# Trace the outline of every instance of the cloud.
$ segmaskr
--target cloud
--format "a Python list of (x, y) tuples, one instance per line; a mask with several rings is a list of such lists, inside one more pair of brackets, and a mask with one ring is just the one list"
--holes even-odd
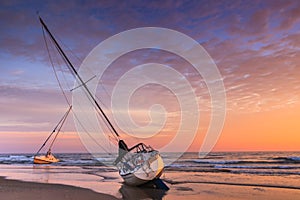
[(299, 15), (300, 3), (297, 1), (288, 2), (285, 2), (280, 9), (278, 14), (281, 18), (280, 23), (278, 27), (279, 30), (287, 30), (291, 29), (294, 25), (300, 21), (300, 13)]
[(2, 114), (0, 118), (0, 131), (26, 131), (29, 129), (33, 131), (45, 130), (46, 128), (50, 130), (54, 127), (68, 107), (61, 95), (60, 91), (58, 90), (35, 89), (29, 88), (9, 86), (5, 86), (1, 85), (0, 88), (1, 97), (0, 98), (0, 109)]
[[(9, 130), (13, 129), (12, 124), (19, 130), (25, 130), (31, 125), (41, 123), (44, 127), (48, 123), (56, 121), (64, 111), (66, 105), (58, 89), (52, 71), (48, 71), (49, 61), (36, 11), (39, 10), (40, 14), (78, 68), (81, 61), (98, 43), (111, 36), (127, 29), (148, 26), (154, 26), (170, 28), (185, 33), (201, 43), (216, 62), (224, 79), (228, 102), (228, 109), (245, 112), (255, 112), (287, 106), (292, 106), (299, 103), (300, 85), (299, 55), (300, 39), (298, 29), (300, 21), (299, 1), (191, 1), (187, 2), (175, 1), (128, 2), (110, 1), (88, 1), (83, 4), (78, 1), (47, 1), (15, 2), (1, 1), (0, 18), (1, 32), (0, 36), (1, 82), (0, 92), (1, 110), (6, 116), (1, 118), (2, 129)], [(194, 88), (199, 100), (200, 110), (209, 111), (210, 107), (210, 97), (204, 81), (186, 61), (166, 52), (149, 50), (144, 52), (133, 52), (129, 55), (120, 58), (106, 71), (102, 80), (109, 93), (117, 80), (127, 71), (135, 65), (150, 62), (157, 62), (166, 64), (184, 74)], [(168, 94), (166, 89), (156, 87), (154, 91), (149, 92), (150, 95), (139, 99), (139, 103), (146, 102), (148, 96), (158, 96), (157, 101), (162, 103)], [(34, 126), (34, 130), (41, 130), (40, 126)], [(105, 93), (98, 88), (99, 95)]]
[(11, 70), (11, 75), (15, 75), (16, 76), (20, 75), (24, 73), (24, 70), (13, 70), (12, 72)]

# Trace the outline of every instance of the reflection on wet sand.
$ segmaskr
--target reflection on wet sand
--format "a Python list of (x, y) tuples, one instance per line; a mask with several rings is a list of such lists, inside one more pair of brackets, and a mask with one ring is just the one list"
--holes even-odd
[(167, 192), (165, 190), (152, 188), (146, 187), (134, 187), (123, 184), (119, 190), (119, 191), (122, 195), (122, 199), (127, 200), (133, 200), (152, 199), (159, 200), (161, 199), (165, 196)]

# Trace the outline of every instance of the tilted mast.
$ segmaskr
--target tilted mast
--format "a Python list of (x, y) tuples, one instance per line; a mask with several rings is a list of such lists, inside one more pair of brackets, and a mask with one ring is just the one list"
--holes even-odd
[(48, 141), (52, 136), (56, 131), (56, 134), (49, 147), (49, 150), (47, 151), (50, 151), (54, 143), (54, 142), (56, 139), (67, 118), (67, 117), (70, 112), (72, 108), (72, 106), (70, 106), (66, 113), (63, 116), (55, 127), (51, 133), (47, 138), (40, 148), (36, 153), (35, 155), (38, 155), (40, 151), (41, 151)]
[(73, 74), (79, 81), (84, 88), (88, 94), (89, 96), (95, 104), (96, 106), (103, 116), (115, 135), (119, 138), (119, 134), (118, 133), (101, 107), (86, 85), (86, 84), (82, 79), (64, 52), (54, 37), (51, 33), (46, 25), (43, 20), (39, 17), (40, 22), (44, 28), (51, 38), (57, 48), (57, 49), (62, 56), (65, 60), (70, 70)]

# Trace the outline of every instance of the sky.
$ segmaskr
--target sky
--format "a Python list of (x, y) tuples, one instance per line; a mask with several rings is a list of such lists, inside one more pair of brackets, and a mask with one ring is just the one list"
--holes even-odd
[[(0, 116), (0, 153), (34, 153), (45, 140), (68, 107), (53, 72), (43, 37), (42, 29), (38, 19), (39, 14), (54, 34), (77, 69), (85, 58), (97, 44), (114, 35), (127, 30), (144, 27), (160, 27), (174, 30), (189, 36), (202, 45), (218, 67), (226, 94), (226, 116), (221, 134), (213, 149), (215, 151), (300, 151), (300, 2), (283, 0), (245, 1), (232, 0), (220, 1), (209, 0), (205, 1), (9, 1), (1, 0), (0, 5)], [(212, 117), (210, 96), (204, 79), (182, 58), (161, 50), (146, 49), (129, 53), (114, 61), (105, 72), (97, 89), (97, 95), (105, 106), (109, 116), (113, 115), (109, 109), (110, 99), (114, 86), (122, 75), (137, 65), (152, 62), (163, 63), (183, 74), (190, 83), (197, 97), (198, 109), (200, 116), (196, 134), (191, 144), (187, 147), (189, 151), (198, 151), (206, 134)], [(144, 141), (159, 149), (171, 141), (180, 124), (180, 104), (172, 92), (166, 88), (155, 84), (139, 87), (130, 100), (130, 112), (135, 123), (144, 126), (150, 123), (149, 110), (153, 104), (162, 104), (167, 114), (164, 127), (151, 138), (135, 138), (121, 131), (123, 137), (132, 145), (138, 141)], [(67, 121), (54, 147), (56, 152), (87, 152), (86, 148), (81, 141), (76, 129), (73, 115)], [(58, 66), (59, 78), (66, 76), (64, 87), (70, 89), (74, 81), (65, 68)], [(177, 151), (177, 147), (173, 145), (172, 150)], [(71, 99), (71, 93), (66, 94)], [(190, 134), (188, 128), (185, 134)]]

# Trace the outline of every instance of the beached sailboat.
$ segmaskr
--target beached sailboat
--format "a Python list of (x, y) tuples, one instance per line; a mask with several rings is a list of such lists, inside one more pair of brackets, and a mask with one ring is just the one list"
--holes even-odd
[(156, 180), (154, 182), (157, 186), (162, 185), (159, 178), (162, 174), (164, 168), (164, 164), (163, 160), (158, 151), (147, 145), (140, 143), (136, 145), (131, 148), (128, 148), (125, 142), (121, 138), (119, 134), (103, 110), (100, 105), (90, 91), (85, 82), (78, 73), (62, 49), (44, 22), (41, 18), (39, 18), (42, 26), (49, 36), (51, 40), (55, 46), (58, 52), (63, 58), (68, 68), (74, 76), (78, 82), (80, 87), (84, 90), (86, 94), (95, 108), (100, 113), (101, 117), (109, 127), (113, 135), (117, 138), (118, 142), (119, 150), (119, 154), (117, 158), (114, 163), (118, 169), (121, 176), (126, 184), (130, 185), (135, 186), (141, 185), (151, 181)]
[[(34, 161), (33, 159), (34, 164), (49, 164), (59, 162), (60, 160), (53, 155), (51, 151), (52, 148), (57, 138), (66, 119), (72, 108), (72, 106), (70, 106), (66, 113), (64, 115), (47, 138), (37, 152), (34, 157)], [(44, 148), (47, 143), (51, 138), (53, 138), (50, 145), (49, 146), (46, 154), (44, 155), (39, 155), (40, 151)]]
[(45, 155), (38, 156), (34, 156), (34, 164), (49, 164), (59, 162), (60, 160), (55, 157), (51, 152), (51, 150), (46, 152), (48, 153)]

